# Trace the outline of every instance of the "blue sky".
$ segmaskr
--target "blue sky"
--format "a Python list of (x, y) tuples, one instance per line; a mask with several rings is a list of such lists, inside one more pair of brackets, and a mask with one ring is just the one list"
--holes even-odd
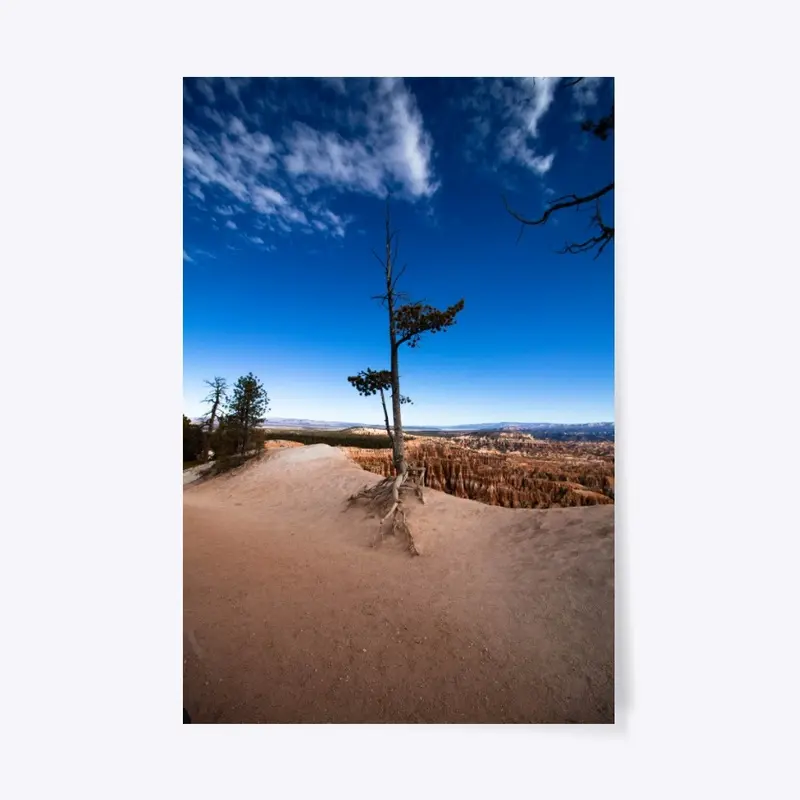
[[(614, 82), (591, 78), (572, 88), (557, 79), (212, 79), (184, 80), (184, 413), (194, 418), (203, 412), (204, 380), (220, 374), (231, 383), (250, 370), (261, 378), (270, 396), (269, 416), (380, 423), (380, 401), (359, 396), (345, 378), (363, 369), (389, 367), (385, 311), (371, 296), (381, 292), (382, 271), (370, 250), (382, 250), (386, 194), (391, 191), (393, 223), (400, 232), (400, 262), (409, 264), (400, 286), (411, 298), (444, 307), (464, 297), (466, 307), (448, 333), (424, 337), (421, 348), (401, 350), (402, 392), (415, 401), (403, 411), (407, 425), (447, 425), (499, 421), (589, 422), (614, 419), (614, 243), (595, 261), (593, 254), (558, 255), (553, 251), (590, 235), (590, 210), (560, 212), (545, 227), (527, 228), (518, 242), (519, 226), (503, 209), (503, 194), (520, 213), (536, 217), (554, 196), (592, 191), (613, 180), (613, 140), (604, 143), (580, 131), (581, 118), (597, 118), (609, 110)], [(613, 201), (604, 197), (603, 216), (613, 220)]]

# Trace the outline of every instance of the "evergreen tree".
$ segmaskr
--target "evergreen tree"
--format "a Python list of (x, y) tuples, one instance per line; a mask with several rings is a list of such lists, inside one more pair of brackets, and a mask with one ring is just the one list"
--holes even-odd
[(404, 481), (408, 470), (405, 449), (401, 411), (402, 397), (400, 390), (399, 355), (400, 347), (405, 344), (412, 348), (418, 347), (423, 334), (443, 332), (456, 323), (456, 316), (465, 307), (463, 298), (443, 311), (422, 302), (399, 303), (405, 296), (397, 291), (397, 284), (405, 269), (405, 265), (397, 272), (397, 258), (398, 254), (397, 231), (392, 231), (390, 210), (387, 202), (385, 225), (385, 257), (381, 258), (374, 250), (373, 254), (383, 267), (386, 292), (376, 298), (382, 301), (388, 313), (388, 328), (390, 351), (389, 385), (391, 390), (393, 425), (393, 461), (400, 484)]
[(260, 381), (251, 372), (237, 380), (227, 406), (227, 413), (224, 421), (226, 430), (232, 436), (236, 443), (235, 452), (245, 454), (252, 443), (254, 430), (264, 422), (265, 415), (269, 407), (269, 399), (266, 391)]
[[(382, 405), (386, 430), (394, 451), (394, 439), (390, 425), (385, 398), (385, 391), (391, 391), (392, 383), (391, 372), (387, 370), (375, 371), (369, 368), (353, 376), (349, 376), (347, 380), (352, 384), (362, 396), (371, 396), (379, 393)], [(400, 404), (412, 403), (410, 398), (401, 395)]]
[(193, 424), (189, 418), (183, 415), (183, 460), (184, 462), (197, 460), (202, 452), (203, 440), (203, 432), (200, 426)]
[[(404, 343), (413, 348), (418, 347), (423, 334), (443, 332), (456, 323), (456, 315), (464, 308), (464, 299), (443, 310), (422, 302), (402, 302), (406, 296), (397, 290), (397, 285), (405, 270), (405, 265), (397, 271), (397, 232), (392, 230), (389, 206), (387, 202), (385, 225), (385, 258), (372, 251), (383, 268), (386, 292), (374, 298), (381, 300), (387, 311), (390, 352), (390, 369), (380, 371), (368, 370), (347, 379), (363, 395), (380, 394), (384, 410), (384, 416), (392, 447), (392, 458), (395, 476), (372, 486), (366, 487), (350, 497), (351, 503), (364, 498), (381, 508), (381, 527), (386, 519), (392, 516), (392, 531), (404, 531), (407, 537), (409, 552), (417, 553), (411, 532), (406, 523), (400, 492), (408, 477), (409, 467), (405, 452), (405, 440), (400, 406), (409, 400), (400, 393), (399, 350)], [(391, 393), (393, 429), (389, 425), (384, 393), (388, 389)], [(421, 483), (417, 488), (419, 498), (424, 502)], [(389, 512), (383, 514), (383, 507), (388, 502)]]

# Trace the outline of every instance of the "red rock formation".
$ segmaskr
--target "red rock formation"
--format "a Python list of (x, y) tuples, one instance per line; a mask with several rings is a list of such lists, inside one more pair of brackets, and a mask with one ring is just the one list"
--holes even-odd
[[(410, 461), (426, 468), (425, 485), (457, 496), (490, 504), (514, 508), (537, 508), (613, 504), (614, 490), (614, 443), (555, 442), (535, 440), (528, 436), (521, 437), (458, 437), (456, 441), (425, 438), (408, 443), (408, 453)], [(384, 477), (393, 474), (390, 450), (343, 448), (361, 467)], [(485, 449), (490, 444), (493, 450)]]

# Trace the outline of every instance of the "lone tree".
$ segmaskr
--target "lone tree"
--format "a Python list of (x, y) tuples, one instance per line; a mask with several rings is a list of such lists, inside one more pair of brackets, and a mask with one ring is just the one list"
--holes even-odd
[(202, 401), (207, 404), (211, 404), (211, 409), (204, 418), (204, 435), (202, 457), (202, 461), (207, 461), (210, 447), (210, 439), (216, 424), (219, 420), (220, 414), (220, 410), (227, 398), (227, 383), (225, 378), (215, 377), (212, 381), (205, 380), (204, 383), (211, 387), (209, 395)]
[[(347, 379), (362, 396), (372, 396), (376, 394), (380, 395), (386, 430), (393, 449), (394, 447), (394, 439), (389, 420), (385, 398), (385, 391), (391, 391), (392, 383), (391, 371), (387, 370), (375, 371), (369, 368)], [(410, 398), (400, 395), (400, 404), (413, 403)]]
[[(358, 492), (350, 498), (351, 503), (365, 498), (382, 511), (390, 504), (389, 510), (381, 517), (381, 526), (391, 516), (393, 533), (399, 529), (406, 533), (410, 552), (416, 552), (411, 534), (406, 524), (400, 492), (408, 476), (409, 467), (405, 451), (401, 407), (409, 399), (402, 397), (400, 389), (399, 354), (401, 346), (405, 344), (412, 348), (419, 347), (423, 334), (443, 332), (456, 323), (456, 316), (465, 307), (463, 298), (443, 311), (421, 301), (400, 303), (408, 298), (405, 294), (397, 291), (397, 285), (406, 268), (396, 269), (398, 261), (398, 231), (392, 230), (390, 208), (387, 202), (385, 225), (385, 253), (383, 257), (373, 250), (373, 254), (384, 270), (385, 292), (372, 298), (381, 301), (387, 311), (388, 333), (390, 349), (390, 369), (378, 371), (368, 370), (348, 379), (363, 395), (381, 393), (387, 427), (392, 445), (395, 476)], [(391, 390), (392, 419), (393, 425), (390, 431), (386, 412), (384, 394), (386, 390)]]
[[(607, 223), (602, 214), (601, 199), (611, 195), (614, 189), (614, 180), (594, 191), (580, 195), (574, 194), (565, 195), (550, 202), (540, 217), (532, 218), (523, 216), (511, 208), (504, 197), (504, 201), (507, 212), (521, 224), (520, 237), (527, 226), (544, 226), (555, 213), (569, 209), (579, 209), (591, 204), (594, 208), (590, 222), (595, 230), (593, 235), (581, 242), (566, 242), (564, 248), (556, 252), (560, 254), (578, 254), (596, 250), (595, 259), (599, 257), (605, 248), (614, 238), (614, 226)], [(608, 141), (614, 131), (614, 104), (612, 99), (610, 108), (605, 115), (596, 120), (584, 120), (581, 124), (582, 131), (604, 142)], [(572, 87), (584, 81), (585, 77), (576, 77), (564, 82), (563, 87)]]
[(235, 452), (245, 454), (253, 438), (253, 431), (263, 423), (265, 415), (269, 407), (269, 398), (262, 384), (253, 374), (249, 374), (239, 378), (233, 388), (233, 393), (227, 405), (227, 414), (224, 421), (224, 427), (235, 442)]

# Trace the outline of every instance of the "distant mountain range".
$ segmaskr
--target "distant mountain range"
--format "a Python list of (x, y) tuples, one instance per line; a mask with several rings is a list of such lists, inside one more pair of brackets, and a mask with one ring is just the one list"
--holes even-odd
[[(527, 433), (538, 434), (539, 438), (552, 439), (564, 439), (615, 440), (615, 424), (611, 422), (572, 423), (522, 422), (486, 422), (452, 426), (405, 426), (407, 433), (417, 433), (442, 434), (458, 432), (484, 432), (517, 431)], [(326, 430), (333, 431), (354, 428), (375, 428), (383, 430), (384, 425), (376, 423), (324, 421), (293, 418), (268, 418), (262, 427), (270, 429), (315, 430)], [(196, 418), (191, 421), (199, 424), (202, 419)]]
[[(614, 432), (614, 422), (578, 423), (569, 424), (565, 423), (529, 422), (485, 422), (472, 424), (444, 426), (422, 426), (406, 425), (407, 431), (482, 431), (487, 430), (552, 431), (582, 433)], [(337, 422), (290, 418), (270, 418), (265, 421), (264, 428), (283, 428), (329, 430), (338, 430), (358, 427), (383, 428), (381, 423), (346, 422)]]
[[(567, 441), (583, 440), (587, 441), (615, 441), (614, 422), (478, 422), (468, 425), (405, 425), (406, 433), (419, 433), (434, 436), (438, 434), (485, 432), (511, 432), (530, 433), (541, 439), (555, 439)], [(383, 430), (384, 426), (379, 423), (351, 422), (333, 422), (315, 419), (296, 419), (292, 417), (271, 417), (264, 422), (263, 428), (299, 430), (338, 431), (354, 428), (375, 428)], [(203, 420), (198, 417), (191, 421), (198, 425)]]

